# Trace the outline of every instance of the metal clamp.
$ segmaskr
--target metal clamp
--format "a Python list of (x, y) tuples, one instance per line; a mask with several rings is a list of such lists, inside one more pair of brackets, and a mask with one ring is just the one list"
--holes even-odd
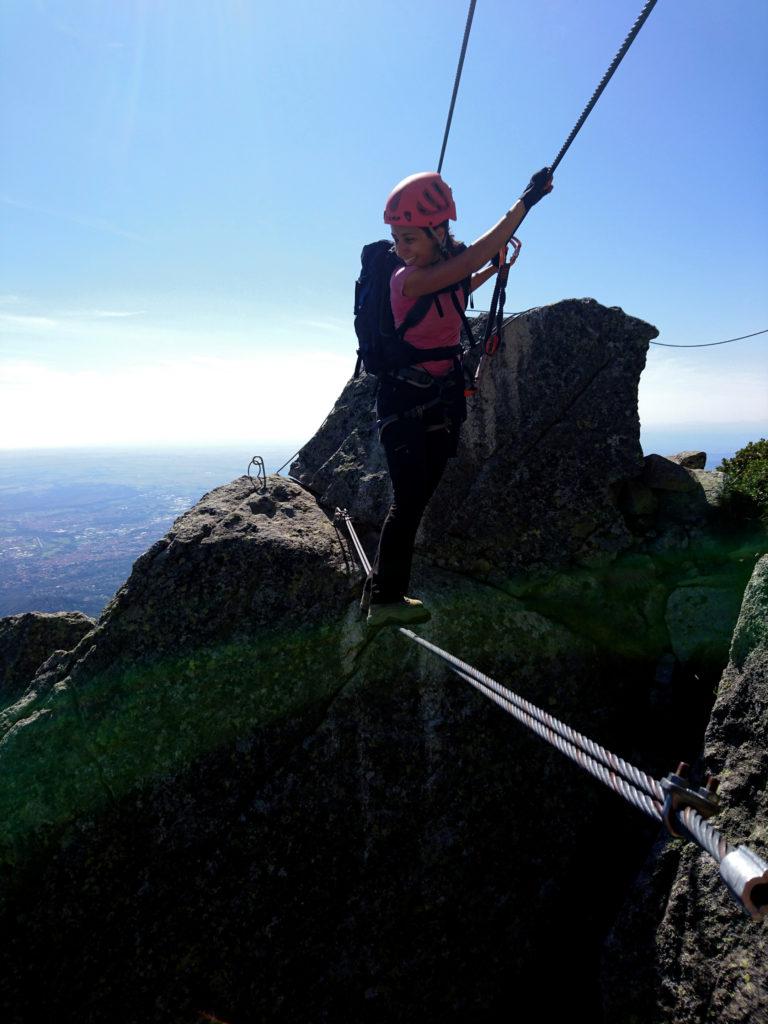
[(720, 864), (720, 874), (731, 894), (741, 905), (753, 920), (762, 920), (768, 913), (768, 864), (746, 846), (741, 845), (724, 857)]
[(678, 838), (689, 838), (687, 832), (680, 830), (677, 812), (687, 807), (692, 807), (705, 819), (709, 818), (721, 808), (717, 790), (720, 780), (708, 774), (705, 785), (695, 789), (690, 787), (688, 778), (690, 767), (686, 762), (680, 762), (676, 773), (671, 773), (660, 782), (666, 796), (662, 810), (662, 820), (670, 834)]

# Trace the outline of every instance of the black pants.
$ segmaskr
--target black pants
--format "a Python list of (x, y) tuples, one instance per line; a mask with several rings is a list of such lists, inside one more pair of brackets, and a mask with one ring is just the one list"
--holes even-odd
[[(420, 388), (408, 383), (386, 378), (381, 382), (377, 402), (379, 422), (396, 413), (401, 417), (382, 426), (380, 437), (385, 450), (394, 496), (382, 529), (371, 581), (371, 603), (384, 603), (400, 600), (408, 590), (415, 538), (424, 512), (444, 472), (448, 459), (456, 454), (460, 424), (466, 415), (461, 374), (453, 374), (447, 381), (433, 383), (429, 388)], [(402, 415), (414, 410), (427, 405), (419, 415)]]

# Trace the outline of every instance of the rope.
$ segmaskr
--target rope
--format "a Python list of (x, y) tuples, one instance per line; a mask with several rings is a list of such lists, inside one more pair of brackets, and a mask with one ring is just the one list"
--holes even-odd
[[(623, 43), (597, 87), (588, 103), (568, 137), (550, 166), (550, 171), (553, 176), (556, 169), (574, 140), (616, 70), (654, 7), (657, 0), (648, 0)], [(515, 231), (519, 232), (521, 226), (527, 215), (526, 210)]]
[(686, 348), (709, 347), (726, 344), (750, 338), (767, 333), (768, 333), (768, 328), (751, 334), (712, 343), (685, 345), (672, 344), (668, 343), (650, 342), (650, 344), (666, 347)]
[(559, 164), (589, 115), (591, 111), (627, 52), (655, 5), (656, 0), (648, 0), (626, 38), (575, 125), (550, 167), (553, 174)]
[(464, 36), (451, 99), (438, 166), (438, 173), (441, 172), (455, 105), (471, 28), (476, 2), (476, 0), (470, 0), (470, 4), (465, 29)]

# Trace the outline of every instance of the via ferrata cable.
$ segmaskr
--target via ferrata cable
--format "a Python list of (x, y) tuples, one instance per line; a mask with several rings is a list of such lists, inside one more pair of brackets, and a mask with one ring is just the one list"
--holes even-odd
[[(451, 670), (636, 807), (655, 819), (662, 821), (673, 836), (694, 841), (715, 859), (729, 891), (750, 917), (758, 921), (768, 916), (768, 863), (743, 844), (735, 848), (706, 819), (717, 807), (715, 779), (697, 791), (690, 788), (680, 765), (678, 772), (658, 781), (555, 718), (477, 669), (405, 627), (398, 627), (399, 633), (447, 663)], [(336, 519), (344, 522), (366, 576), (371, 576), (371, 565), (347, 510), (336, 508)]]

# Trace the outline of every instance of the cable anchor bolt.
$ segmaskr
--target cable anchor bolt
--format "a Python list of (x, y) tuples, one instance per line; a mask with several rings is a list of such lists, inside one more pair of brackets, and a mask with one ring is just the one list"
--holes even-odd
[[(263, 494), (267, 491), (267, 481), (264, 461), (261, 456), (256, 455), (252, 457), (247, 469), (247, 475), (257, 483), (260, 483), (261, 486), (257, 488)], [(256, 470), (255, 478), (251, 471), (252, 465)]]

